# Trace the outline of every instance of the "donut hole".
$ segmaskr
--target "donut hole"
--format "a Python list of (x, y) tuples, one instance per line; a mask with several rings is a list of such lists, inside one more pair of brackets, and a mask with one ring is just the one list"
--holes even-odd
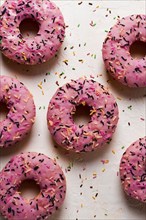
[(139, 41), (135, 41), (130, 47), (130, 53), (133, 58), (140, 59), (145, 57), (146, 55), (146, 42)]
[(7, 103), (1, 102), (0, 103), (0, 121), (1, 121), (5, 120), (9, 112), (9, 110), (6, 104)]
[(35, 20), (30, 18), (26, 18), (28, 19), (25, 19), (20, 23), (19, 28), (20, 32), (24, 39), (25, 38), (32, 38), (36, 36), (39, 31), (39, 23)]
[(87, 125), (89, 122), (91, 118), (90, 115), (91, 107), (90, 107), (87, 105), (83, 106), (81, 103), (80, 105), (76, 106), (76, 108), (75, 112), (73, 116), (73, 119), (76, 125), (80, 126)]
[(40, 186), (36, 183), (37, 182), (31, 179), (26, 179), (28, 180), (24, 180), (19, 187), (19, 188), (18, 192), (19, 191), (21, 196), (26, 199), (29, 200), (35, 198), (40, 192)]

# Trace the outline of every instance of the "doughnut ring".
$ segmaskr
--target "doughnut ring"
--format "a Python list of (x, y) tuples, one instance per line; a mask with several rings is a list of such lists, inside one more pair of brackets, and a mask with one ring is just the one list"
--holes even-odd
[(35, 119), (35, 107), (32, 95), (24, 85), (16, 79), (6, 76), (0, 76), (0, 103), (6, 103), (7, 107), (9, 110), (5, 120), (0, 121), (0, 148), (4, 148), (13, 145), (19, 141), (24, 138), (24, 137), (30, 130), (31, 129)]
[[(49, 104), (47, 116), (48, 126), (50, 132), (57, 144), (58, 144), (68, 150), (71, 150), (77, 152), (85, 152), (92, 151), (98, 148), (104, 144), (110, 141), (113, 134), (115, 130), (118, 120), (118, 107), (116, 102), (113, 96), (100, 84), (92, 80), (88, 80), (84, 78), (81, 78), (77, 80), (73, 80), (65, 85), (59, 88), (51, 100)], [(91, 118), (88, 124), (86, 125), (79, 126), (74, 123), (73, 116), (76, 110), (76, 107), (81, 104), (86, 106), (86, 104), (91, 107), (90, 114)]]
[(127, 149), (124, 153), (121, 159), (120, 166), (120, 174), (122, 186), (124, 190), (127, 195), (142, 202), (145, 202), (146, 204), (146, 137), (142, 138), (141, 138), (132, 144)]
[[(53, 3), (48, 0), (6, 0), (0, 9), (0, 49), (4, 55), (13, 60), (21, 64), (26, 64), (31, 65), (40, 64), (52, 58), (56, 53), (59, 49), (63, 41), (65, 33), (65, 26), (63, 17), (61, 12), (57, 6)], [(26, 19), (31, 19), (37, 21), (39, 26), (39, 31), (34, 38), (27, 38), (29, 37), (24, 38), (20, 32), (19, 27), (20, 23)]]
[(105, 65), (106, 68), (111, 75), (117, 80), (123, 84), (128, 86), (131, 87), (146, 87), (146, 56), (140, 59), (133, 58), (130, 53), (130, 47), (134, 42), (138, 41), (145, 42), (146, 44), (146, 15), (130, 15), (132, 16), (125, 17), (120, 20), (118, 20), (117, 24), (111, 28), (103, 44), (102, 55), (103, 53), (103, 58)]
[[(64, 200), (66, 191), (66, 184), (65, 177), (61, 168), (57, 165), (55, 161), (40, 153), (29, 152), (27, 153), (22, 153), (18, 155), (13, 157), (7, 164), (0, 173), (0, 211), (3, 216), (9, 220), (18, 220), (22, 219), (31, 220), (40, 220), (45, 219), (49, 216), (53, 214), (62, 204)], [(40, 192), (37, 197), (32, 199), (28, 200), (22, 197), (18, 191), (21, 183), (27, 179), (31, 179), (35, 180), (37, 184), (39, 184), (40, 188)]]

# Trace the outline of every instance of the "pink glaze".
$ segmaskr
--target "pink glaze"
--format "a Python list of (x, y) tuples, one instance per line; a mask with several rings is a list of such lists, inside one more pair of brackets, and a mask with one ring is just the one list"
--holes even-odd
[[(7, 164), (4, 169), (0, 173), (0, 210), (1, 214), (9, 220), (24, 220), (22, 219), (31, 220), (40, 220), (45, 219), (49, 216), (53, 214), (62, 204), (64, 200), (66, 191), (66, 184), (65, 177), (62, 170), (56, 163), (56, 162), (44, 155), (39, 153), (30, 152), (28, 153), (22, 153), (18, 155), (13, 157)], [(40, 192), (38, 196), (33, 199), (27, 200), (22, 197), (18, 191), (21, 184), (25, 179), (31, 179), (35, 180), (37, 184), (39, 184), (40, 188)]]
[[(118, 120), (118, 109), (117, 104), (113, 96), (100, 84), (92, 80), (88, 80), (84, 78), (81, 78), (75, 81), (73, 80), (65, 85), (58, 89), (53, 97), (50, 102), (47, 115), (48, 127), (55, 141), (61, 146), (69, 150), (77, 152), (83, 152), (92, 151), (98, 148), (104, 144), (110, 141), (113, 134), (115, 130)], [(79, 104), (85, 105), (85, 104), (91, 107), (90, 116), (91, 114), (91, 119), (87, 125), (78, 126), (74, 123), (73, 116), (76, 110), (76, 106), (81, 105)]]
[[(4, 55), (13, 60), (19, 63), (23, 64), (27, 64), (31, 65), (38, 64), (45, 62), (55, 55), (58, 50), (63, 42), (65, 31), (65, 26), (63, 17), (58, 7), (53, 3), (48, 0), (6, 0), (4, 4), (0, 7), (0, 18), (1, 16), (0, 25), (0, 49)], [(22, 20), (29, 18), (37, 21), (39, 24), (39, 31), (36, 37), (32, 38), (23, 38), (20, 32), (19, 27)]]
[(4, 102), (9, 110), (9, 112), (5, 120), (1, 121), (0, 119), (0, 148), (8, 147), (15, 144), (17, 142), (21, 140), (30, 130), (31, 129), (34, 122), (35, 114), (35, 107), (32, 95), (31, 94), (26, 87), (22, 83), (15, 79), (7, 76), (0, 76), (0, 104)]
[(123, 188), (127, 195), (131, 196), (133, 198), (146, 203), (146, 137), (142, 138), (141, 138), (132, 144), (126, 151), (123, 155), (120, 165), (120, 172), (121, 180)]
[(132, 58), (129, 51), (131, 46), (135, 41), (139, 41), (146, 42), (146, 15), (132, 15), (118, 20), (117, 24), (111, 28), (103, 44), (103, 48), (102, 51), (103, 55), (103, 59), (105, 63), (106, 68), (111, 74), (114, 78), (123, 84), (128, 86), (131, 87), (146, 87), (146, 57), (140, 59)]

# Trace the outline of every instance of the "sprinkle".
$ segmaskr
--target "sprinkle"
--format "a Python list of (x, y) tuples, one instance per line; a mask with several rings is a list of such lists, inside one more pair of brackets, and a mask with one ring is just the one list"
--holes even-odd
[(131, 105), (127, 107), (128, 109), (132, 110), (132, 106)]
[(116, 151), (112, 150), (112, 153), (115, 154), (115, 152)]
[(95, 196), (96, 198), (98, 195), (98, 193), (96, 193)]
[(66, 73), (63, 72), (59, 74), (59, 78), (60, 77)]
[(102, 160), (100, 161), (104, 164), (108, 164), (109, 162), (109, 160)]
[(41, 90), (42, 88), (42, 84), (40, 84), (42, 83), (38, 84), (38, 86)]
[(77, 4), (80, 5), (83, 3), (83, 2), (82, 1)]
[(64, 60), (63, 63), (66, 63), (64, 64), (68, 65), (68, 60)]
[(125, 147), (126, 146), (122, 146), (121, 149), (124, 149)]
[(94, 180), (97, 176), (97, 173), (93, 173), (93, 178)]
[(94, 79), (94, 76), (92, 75), (90, 75), (90, 78)]
[(59, 86), (58, 80), (57, 82), (56, 80), (56, 85)]
[(94, 109), (92, 110), (90, 110), (90, 115), (94, 115), (92, 114), (96, 113), (96, 110)]
[(27, 60), (26, 56), (24, 52), (22, 52), (22, 55), (25, 61)]
[(86, 102), (84, 101), (80, 103), (84, 106), (86, 105)]
[(80, 24), (78, 24), (77, 27), (80, 27)]
[(42, 80), (38, 85), (38, 86), (42, 91), (42, 95), (44, 95), (44, 93), (42, 85)]
[(90, 26), (94, 27), (95, 25), (96, 27), (96, 22), (95, 24), (92, 20), (90, 23)]
[(103, 167), (102, 172), (105, 172), (105, 168), (104, 169)]
[(79, 61), (79, 62), (83, 63), (84, 61), (81, 59), (77, 61)]
[(53, 123), (50, 119), (48, 122), (51, 127), (53, 124)]
[(97, 5), (95, 9), (94, 8), (93, 12), (97, 12), (96, 11), (99, 7), (99, 5)]

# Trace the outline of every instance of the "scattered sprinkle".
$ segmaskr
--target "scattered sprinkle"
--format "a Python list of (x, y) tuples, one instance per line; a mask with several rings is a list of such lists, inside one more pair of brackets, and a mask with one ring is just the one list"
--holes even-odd
[(77, 4), (80, 5), (83, 3), (83, 2), (82, 1)]
[(108, 164), (109, 162), (109, 160), (102, 160), (100, 161), (104, 164)]
[(41, 90), (42, 91), (42, 95), (44, 95), (44, 93), (42, 85), (42, 80), (38, 85), (38, 86)]
[(60, 79), (61, 77), (61, 76), (65, 74), (66, 73), (62, 72), (59, 74)]
[(90, 23), (90, 26), (95, 27), (96, 26), (96, 22), (95, 24), (92, 20)]
[(83, 63), (84, 61), (81, 59), (77, 61), (79, 61), (79, 62)]
[(132, 110), (132, 105), (131, 105), (127, 107), (128, 109)]
[(59, 86), (59, 82), (57, 81), (56, 80), (56, 85)]
[(94, 180), (97, 176), (97, 173), (93, 173), (93, 178)]
[(68, 60), (64, 60), (63, 63), (66, 63), (64, 64), (68, 65)]
[(48, 72), (47, 71), (46, 75), (50, 75), (52, 73)]

